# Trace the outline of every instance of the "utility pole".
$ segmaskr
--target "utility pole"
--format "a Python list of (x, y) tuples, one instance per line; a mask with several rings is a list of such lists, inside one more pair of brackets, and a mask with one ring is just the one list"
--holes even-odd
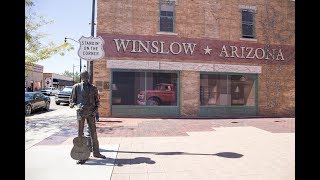
[[(65, 37), (65, 40), (63, 41), (67, 42), (67, 39), (69, 39), (80, 44), (79, 41), (77, 41), (71, 38)], [(82, 63), (82, 59), (80, 57), (80, 65), (79, 70), (81, 71), (79, 71), (81, 75)], [(80, 83), (81, 81), (81, 76), (80, 77)], [(74, 67), (73, 66), (73, 68), (74, 68)]]
[(79, 71), (80, 69), (79, 74), (80, 72), (79, 76), (80, 76), (79, 82), (81, 82), (81, 72), (82, 62), (80, 57), (80, 64)]
[[(75, 74), (74, 74), (74, 69), (75, 67), (79, 66), (79, 65), (75, 65), (73, 64), (73, 73), (72, 76), (73, 76), (73, 84), (75, 84)], [(81, 65), (80, 65), (80, 72), (81, 72)], [(81, 82), (81, 75), (80, 75), (80, 82)], [(80, 74), (82, 74), (80, 73)]]
[[(95, 21), (94, 23), (95, 15), (95, 0), (92, 0), (92, 12), (91, 27), (91, 36), (94, 37), (94, 29)], [(90, 83), (93, 83), (93, 61), (91, 60), (92, 61), (88, 61), (88, 67), (89, 79)]]
[(73, 63), (73, 76), (72, 74), (73, 80), (73, 85), (74, 83), (74, 67), (75, 67)]

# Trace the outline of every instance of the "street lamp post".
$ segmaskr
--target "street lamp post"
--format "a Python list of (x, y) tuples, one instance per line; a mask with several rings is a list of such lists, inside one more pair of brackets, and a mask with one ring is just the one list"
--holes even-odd
[[(67, 39), (73, 40), (75, 42), (79, 43), (80, 45), (79, 41), (77, 41), (71, 38), (65, 37), (65, 40), (63, 41), (67, 42)], [(79, 65), (80, 74), (81, 74), (82, 60), (80, 57), (80, 67)], [(80, 77), (80, 83), (81, 81), (81, 75)], [(73, 66), (73, 68), (74, 68), (74, 67)], [(74, 82), (73, 81), (73, 83), (74, 83)]]

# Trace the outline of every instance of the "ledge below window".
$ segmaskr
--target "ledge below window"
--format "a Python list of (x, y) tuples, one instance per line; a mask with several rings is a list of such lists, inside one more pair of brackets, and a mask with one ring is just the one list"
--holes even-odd
[(177, 33), (169, 32), (158, 32), (155, 34), (166, 35), (177, 35)]
[(257, 39), (249, 38), (240, 38), (240, 40), (246, 41), (257, 42)]

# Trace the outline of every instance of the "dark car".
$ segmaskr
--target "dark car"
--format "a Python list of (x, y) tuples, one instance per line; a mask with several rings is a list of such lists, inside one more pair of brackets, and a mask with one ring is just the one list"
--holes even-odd
[(69, 104), (69, 101), (71, 94), (73, 86), (65, 86), (63, 90), (58, 92), (55, 96), (55, 103), (58, 105), (60, 105), (60, 103), (65, 103)]
[(46, 96), (40, 92), (25, 92), (25, 115), (29, 115), (33, 112), (37, 110), (44, 110), (48, 111), (50, 107), (50, 97)]

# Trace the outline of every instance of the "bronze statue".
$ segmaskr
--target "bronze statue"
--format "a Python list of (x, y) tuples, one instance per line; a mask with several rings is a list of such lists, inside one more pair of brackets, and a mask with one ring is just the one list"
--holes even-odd
[[(84, 137), (84, 132), (83, 134), (85, 119), (89, 127), (89, 131), (90, 135), (89, 140), (89, 148), (92, 141), (92, 149), (94, 157), (101, 158), (105, 159), (106, 157), (100, 153), (99, 148), (99, 144), (97, 136), (95, 120), (95, 113), (97, 110), (99, 105), (98, 90), (95, 86), (89, 83), (89, 75), (87, 71), (85, 71), (80, 74), (82, 82), (78, 83), (73, 86), (72, 93), (70, 98), (70, 102), (69, 104), (70, 108), (74, 108), (76, 106), (77, 111), (78, 129), (78, 137)], [(81, 159), (77, 161), (77, 164), (83, 164), (88, 159)]]

